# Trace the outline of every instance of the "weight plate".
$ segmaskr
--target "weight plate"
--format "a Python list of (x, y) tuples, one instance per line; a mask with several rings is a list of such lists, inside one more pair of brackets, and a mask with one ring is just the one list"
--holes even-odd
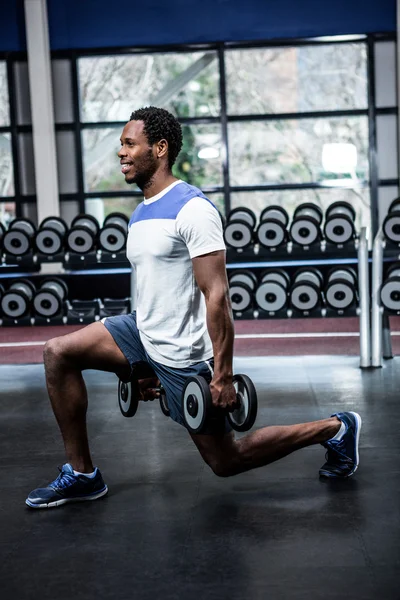
[(289, 220), (289, 216), (286, 210), (281, 207), (282, 206), (277, 205), (273, 205), (263, 209), (260, 215), (260, 223), (263, 223), (265, 221), (269, 221), (270, 219), (278, 221), (283, 224), (284, 228), (286, 228), (288, 224)]
[(244, 311), (248, 309), (252, 306), (252, 299), (253, 301), (252, 290), (248, 286), (240, 282), (236, 282), (238, 283), (230, 284), (229, 291), (232, 308), (235, 312), (240, 312)]
[(108, 223), (100, 232), (99, 237), (98, 244), (101, 249), (107, 252), (112, 253), (116, 253), (121, 251), (126, 247), (127, 235), (125, 229), (121, 226), (117, 224), (112, 224)]
[(260, 244), (264, 247), (270, 248), (271, 247), (277, 247), (283, 244), (286, 240), (287, 235), (285, 227), (282, 223), (275, 219), (273, 219), (266, 221), (262, 222), (257, 229), (256, 234), (257, 239)]
[(107, 225), (118, 225), (123, 228), (123, 229), (126, 233), (128, 231), (129, 219), (126, 215), (122, 213), (114, 212), (115, 213), (110, 213), (104, 220), (103, 224), (103, 228)]
[(42, 282), (40, 289), (43, 290), (50, 290), (58, 296), (61, 300), (65, 300), (68, 295), (68, 287), (64, 280), (57, 278), (49, 278)]
[(91, 215), (87, 214), (83, 215), (79, 215), (73, 219), (71, 224), (71, 228), (80, 227), (87, 227), (96, 237), (100, 228), (97, 219)]
[(60, 298), (54, 291), (50, 290), (40, 290), (33, 299), (33, 307), (34, 313), (38, 316), (46, 318), (51, 318), (55, 316), (61, 312), (62, 307), (62, 303)]
[(295, 274), (294, 279), (294, 283), (303, 282), (310, 282), (314, 285), (319, 289), (323, 283), (323, 278), (322, 274), (318, 269), (312, 268), (304, 268), (299, 270)]
[(164, 415), (168, 417), (170, 416), (170, 412), (168, 406), (167, 398), (166, 397), (166, 393), (164, 389), (162, 389), (160, 393), (160, 399), (159, 397), (160, 406), (161, 410)]
[(234, 221), (227, 224), (224, 233), (224, 239), (227, 245), (233, 248), (238, 249), (242, 249), (249, 246), (253, 241), (253, 231), (249, 224), (243, 221)]
[(248, 286), (252, 290), (254, 290), (257, 284), (257, 277), (252, 271), (248, 270), (235, 270), (229, 278), (229, 284), (234, 283), (243, 283)]
[(248, 224), (252, 230), (255, 228), (256, 222), (256, 217), (253, 211), (245, 207), (240, 207), (230, 211), (228, 215), (228, 220), (227, 218), (228, 223), (235, 221), (242, 221)]
[(121, 413), (125, 417), (133, 417), (136, 413), (138, 408), (139, 400), (139, 388), (138, 381), (135, 379), (128, 383), (125, 383), (119, 380), (118, 389), (118, 401)]
[(387, 239), (395, 243), (400, 243), (400, 211), (396, 211), (388, 214), (385, 218), (383, 224), (383, 232)]
[(387, 309), (395, 312), (400, 311), (400, 277), (392, 277), (383, 284), (381, 288), (381, 299), (383, 306)]
[(260, 284), (257, 289), (255, 295), (255, 300), (258, 307), (263, 310), (269, 312), (276, 312), (283, 309), (287, 303), (287, 292), (284, 286), (277, 281), (266, 281)]
[(212, 398), (209, 386), (204, 378), (199, 376), (190, 377), (186, 380), (182, 396), (182, 408), (185, 425), (191, 433), (200, 433), (204, 426), (207, 418), (209, 418), (212, 408)]
[(338, 216), (333, 215), (329, 219), (325, 224), (324, 229), (324, 234), (326, 239), (330, 242), (336, 244), (344, 244), (348, 242), (353, 238), (355, 234), (355, 230), (354, 223), (349, 217), (345, 215)]
[(316, 308), (320, 300), (320, 292), (318, 288), (312, 283), (299, 282), (295, 283), (290, 293), (290, 302), (292, 307), (297, 310), (302, 311), (310, 311)]
[(30, 301), (32, 299), (35, 292), (36, 292), (36, 288), (34, 284), (28, 279), (20, 279), (18, 280), (13, 282), (9, 287), (9, 289), (22, 291), (27, 297)]
[(282, 285), (286, 290), (290, 282), (290, 278), (287, 272), (282, 269), (269, 269), (263, 272), (260, 279), (261, 283), (268, 281), (276, 281)]
[(62, 237), (60, 233), (52, 229), (48, 228), (44, 228), (39, 230), (36, 234), (34, 243), (37, 251), (45, 255), (54, 255), (62, 251), (63, 246), (63, 242)]
[(236, 393), (237, 401), (239, 402), (239, 406), (236, 410), (227, 413), (228, 420), (233, 429), (240, 432), (249, 430), (254, 425), (257, 415), (258, 404), (256, 391), (253, 383), (247, 375), (237, 375), (233, 376), (233, 383)]
[(16, 256), (21, 256), (28, 253), (31, 248), (31, 240), (29, 236), (24, 232), (16, 229), (17, 230), (10, 230), (4, 235), (3, 242), (3, 247), (4, 251), (11, 255)]
[(28, 219), (22, 218), (16, 218), (10, 222), (8, 230), (16, 230), (24, 232), (28, 237), (32, 237), (35, 234), (36, 228), (32, 221)]
[(30, 302), (29, 299), (23, 291), (17, 290), (8, 290), (4, 295), (1, 301), (1, 309), (4, 316), (11, 319), (16, 319), (21, 318), (27, 315), (29, 311)]
[(317, 205), (313, 203), (301, 203), (295, 210), (293, 216), (293, 221), (301, 217), (310, 217), (316, 220), (317, 224), (320, 225), (322, 221), (323, 217), (323, 212), (321, 208)]
[(47, 217), (41, 222), (39, 230), (42, 229), (50, 229), (59, 233), (62, 238), (66, 235), (68, 228), (67, 224), (62, 218), (58, 217)]
[(398, 262), (397, 262), (393, 264), (388, 268), (387, 273), (385, 279), (388, 279), (389, 277), (396, 276), (400, 276), (400, 263)]
[(350, 203), (343, 201), (339, 201), (333, 203), (329, 205), (326, 211), (325, 218), (326, 221), (334, 216), (344, 215), (349, 217), (352, 222), (354, 222), (356, 218), (356, 212), (354, 208)]
[(290, 236), (293, 242), (301, 246), (308, 246), (318, 241), (320, 237), (321, 233), (319, 225), (316, 220), (311, 217), (307, 216), (302, 216), (293, 221), (290, 230)]
[(347, 281), (354, 286), (357, 284), (357, 276), (354, 270), (350, 268), (337, 268), (330, 271), (327, 278), (327, 282), (330, 283), (336, 280), (341, 279)]
[(388, 213), (395, 211), (399, 211), (400, 209), (400, 198), (395, 198), (391, 203), (388, 210)]
[(330, 283), (329, 283), (325, 291), (325, 296), (327, 305), (336, 310), (345, 310), (355, 303), (356, 297), (354, 287), (345, 280), (336, 280)]
[(85, 254), (91, 251), (94, 247), (95, 239), (94, 241), (93, 232), (86, 227), (80, 226), (74, 228), (70, 230), (67, 236), (67, 245), (70, 250), (78, 254)]

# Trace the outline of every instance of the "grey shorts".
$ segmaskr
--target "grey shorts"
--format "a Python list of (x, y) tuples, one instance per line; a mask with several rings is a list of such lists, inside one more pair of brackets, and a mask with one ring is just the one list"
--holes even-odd
[[(181, 401), (184, 386), (187, 378), (191, 376), (203, 376), (209, 384), (213, 375), (213, 369), (214, 363), (213, 358), (196, 363), (186, 368), (174, 368), (163, 365), (153, 360), (147, 353), (141, 341), (136, 322), (136, 311), (127, 315), (120, 315), (106, 318), (103, 323), (126, 358), (131, 366), (131, 377), (143, 378), (148, 377), (149, 366), (160, 381), (166, 392), (166, 396), (171, 418), (178, 423), (184, 426)], [(214, 435), (213, 434), (229, 433), (232, 429), (227, 419), (221, 414), (221, 419), (213, 420), (203, 433)]]

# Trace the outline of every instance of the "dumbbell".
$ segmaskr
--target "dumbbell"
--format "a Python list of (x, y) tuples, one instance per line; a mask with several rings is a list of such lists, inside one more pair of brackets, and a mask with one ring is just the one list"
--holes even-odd
[(323, 276), (319, 270), (312, 268), (305, 268), (300, 270), (295, 274), (292, 287), (291, 287), (289, 296), (291, 307), (296, 310), (304, 312), (305, 311), (309, 312), (313, 310), (321, 303), (322, 295)]
[(68, 286), (62, 279), (56, 278), (49, 278), (42, 282), (39, 289), (34, 295), (32, 304), (34, 315), (40, 317), (50, 319), (58, 315), (62, 312), (63, 306), (68, 294)]
[[(211, 393), (209, 385), (203, 377), (197, 376), (188, 378), (185, 384), (182, 396), (182, 411), (185, 424), (189, 431), (194, 434), (201, 433), (210, 422), (221, 414), (222, 409), (213, 406)], [(232, 410), (225, 409), (224, 412), (229, 422), (233, 429), (240, 432), (249, 430), (254, 424), (257, 414), (257, 396), (255, 388), (250, 378), (245, 375), (235, 375), (233, 378), (233, 384), (236, 391), (236, 404)]]
[(325, 290), (325, 299), (328, 306), (333, 309), (344, 311), (357, 303), (357, 273), (351, 268), (346, 267), (333, 269), (328, 275)]
[(237, 250), (249, 247), (254, 242), (254, 231), (256, 223), (256, 218), (254, 212), (245, 207), (241, 207), (232, 210), (229, 214), (224, 232), (224, 238), (226, 245)]
[(11, 319), (16, 319), (25, 317), (29, 315), (33, 296), (35, 292), (35, 286), (30, 280), (22, 279), (12, 283), (4, 294), (1, 299), (1, 311), (4, 317)]
[(13, 256), (22, 256), (28, 254), (32, 248), (34, 238), (36, 231), (36, 226), (28, 219), (18, 218), (11, 221), (8, 229), (3, 238), (3, 248), (5, 252)]
[(322, 237), (321, 228), (323, 213), (319, 206), (312, 203), (303, 203), (296, 208), (294, 212), (292, 222), (290, 228), (290, 237), (293, 242), (294, 243), (301, 246), (309, 246), (319, 241)]
[(0, 284), (0, 318), (2, 313), (1, 310), (1, 301), (3, 296), (5, 292), (5, 291), (4, 287)]
[(345, 244), (355, 237), (355, 225), (356, 213), (354, 208), (349, 202), (339, 201), (330, 205), (327, 210), (325, 216), (324, 235), (327, 241), (334, 244)]
[(400, 310), (400, 263), (396, 263), (389, 268), (389, 269), (384, 282), (382, 285), (380, 294), (382, 305), (389, 311), (398, 313)]
[(3, 240), (6, 230), (3, 224), (0, 221), (0, 251), (1, 249), (3, 244)]
[(238, 312), (243, 312), (253, 307), (253, 296), (257, 283), (257, 278), (253, 272), (248, 270), (242, 269), (244, 270), (235, 270), (229, 278), (229, 291), (232, 308), (233, 311)]
[[(139, 380), (137, 377), (133, 377), (128, 383), (119, 380), (118, 389), (118, 401), (121, 413), (125, 417), (133, 417), (137, 411), (140, 399), (140, 393)], [(160, 398), (159, 398), (161, 410), (165, 416), (169, 417), (170, 413), (166, 397), (166, 393), (163, 387), (155, 387), (155, 391), (160, 393)]]
[(37, 251), (44, 255), (55, 255), (63, 251), (64, 243), (68, 228), (64, 220), (58, 217), (46, 217), (41, 223), (39, 228), (34, 237), (34, 244)]
[(99, 231), (99, 224), (96, 218), (91, 215), (85, 215), (79, 215), (73, 219), (70, 230), (67, 235), (66, 242), (68, 249), (72, 252), (78, 254), (86, 254), (95, 249), (97, 239)]
[(103, 226), (99, 233), (98, 240), (98, 245), (101, 250), (110, 253), (117, 253), (122, 251), (126, 246), (129, 220), (127, 216), (121, 213), (111, 213), (104, 221)]
[(391, 204), (389, 208), (388, 213), (385, 218), (383, 222), (382, 229), (385, 236), (387, 240), (391, 242), (396, 244), (400, 244), (400, 198), (396, 198)]
[(290, 278), (287, 272), (282, 269), (269, 269), (261, 275), (260, 282), (255, 293), (255, 299), (257, 307), (262, 310), (270, 313), (279, 311), (283, 309), (287, 306), (288, 298), (288, 288), (290, 284)]
[(273, 205), (265, 208), (260, 215), (260, 223), (256, 231), (256, 238), (260, 245), (266, 248), (274, 248), (278, 247), (286, 242), (288, 236), (287, 231), (287, 227), (289, 219), (288, 213), (279, 205)]

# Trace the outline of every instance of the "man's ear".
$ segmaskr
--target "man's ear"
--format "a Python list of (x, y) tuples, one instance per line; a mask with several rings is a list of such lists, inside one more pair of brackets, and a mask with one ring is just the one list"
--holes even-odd
[(157, 157), (161, 158), (167, 155), (168, 151), (168, 144), (167, 140), (163, 139), (162, 139), (158, 142), (157, 147)]

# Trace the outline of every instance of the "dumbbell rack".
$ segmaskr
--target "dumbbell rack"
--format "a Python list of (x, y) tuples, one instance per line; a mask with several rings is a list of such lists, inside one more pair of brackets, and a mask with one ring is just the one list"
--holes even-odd
[(360, 368), (367, 368), (371, 366), (370, 340), (370, 311), (367, 228), (363, 228), (359, 237), (350, 243), (342, 246), (319, 243), (301, 253), (297, 253), (297, 247), (293, 250), (293, 244), (287, 253), (284, 246), (273, 251), (263, 248), (255, 247), (247, 248), (241, 251), (231, 248), (227, 249), (227, 269), (241, 269), (313, 266), (328, 264), (332, 261), (337, 265), (347, 265), (354, 264), (358, 266), (358, 279), (359, 307), (349, 309), (343, 312), (329, 308), (319, 308), (308, 312), (285, 309), (271, 313), (260, 310), (249, 309), (241, 313), (235, 312), (235, 319), (278, 319), (295, 318), (360, 317)]
[(383, 283), (383, 265), (387, 262), (394, 262), (400, 260), (400, 243), (396, 244), (385, 239), (382, 227), (378, 231), (375, 237), (373, 247), (371, 316), (372, 323), (371, 328), (371, 343), (372, 349), (371, 366), (375, 368), (379, 368), (383, 366), (383, 359), (389, 359), (393, 358), (389, 317), (390, 314), (398, 314), (384, 309), (381, 299), (381, 291)]

